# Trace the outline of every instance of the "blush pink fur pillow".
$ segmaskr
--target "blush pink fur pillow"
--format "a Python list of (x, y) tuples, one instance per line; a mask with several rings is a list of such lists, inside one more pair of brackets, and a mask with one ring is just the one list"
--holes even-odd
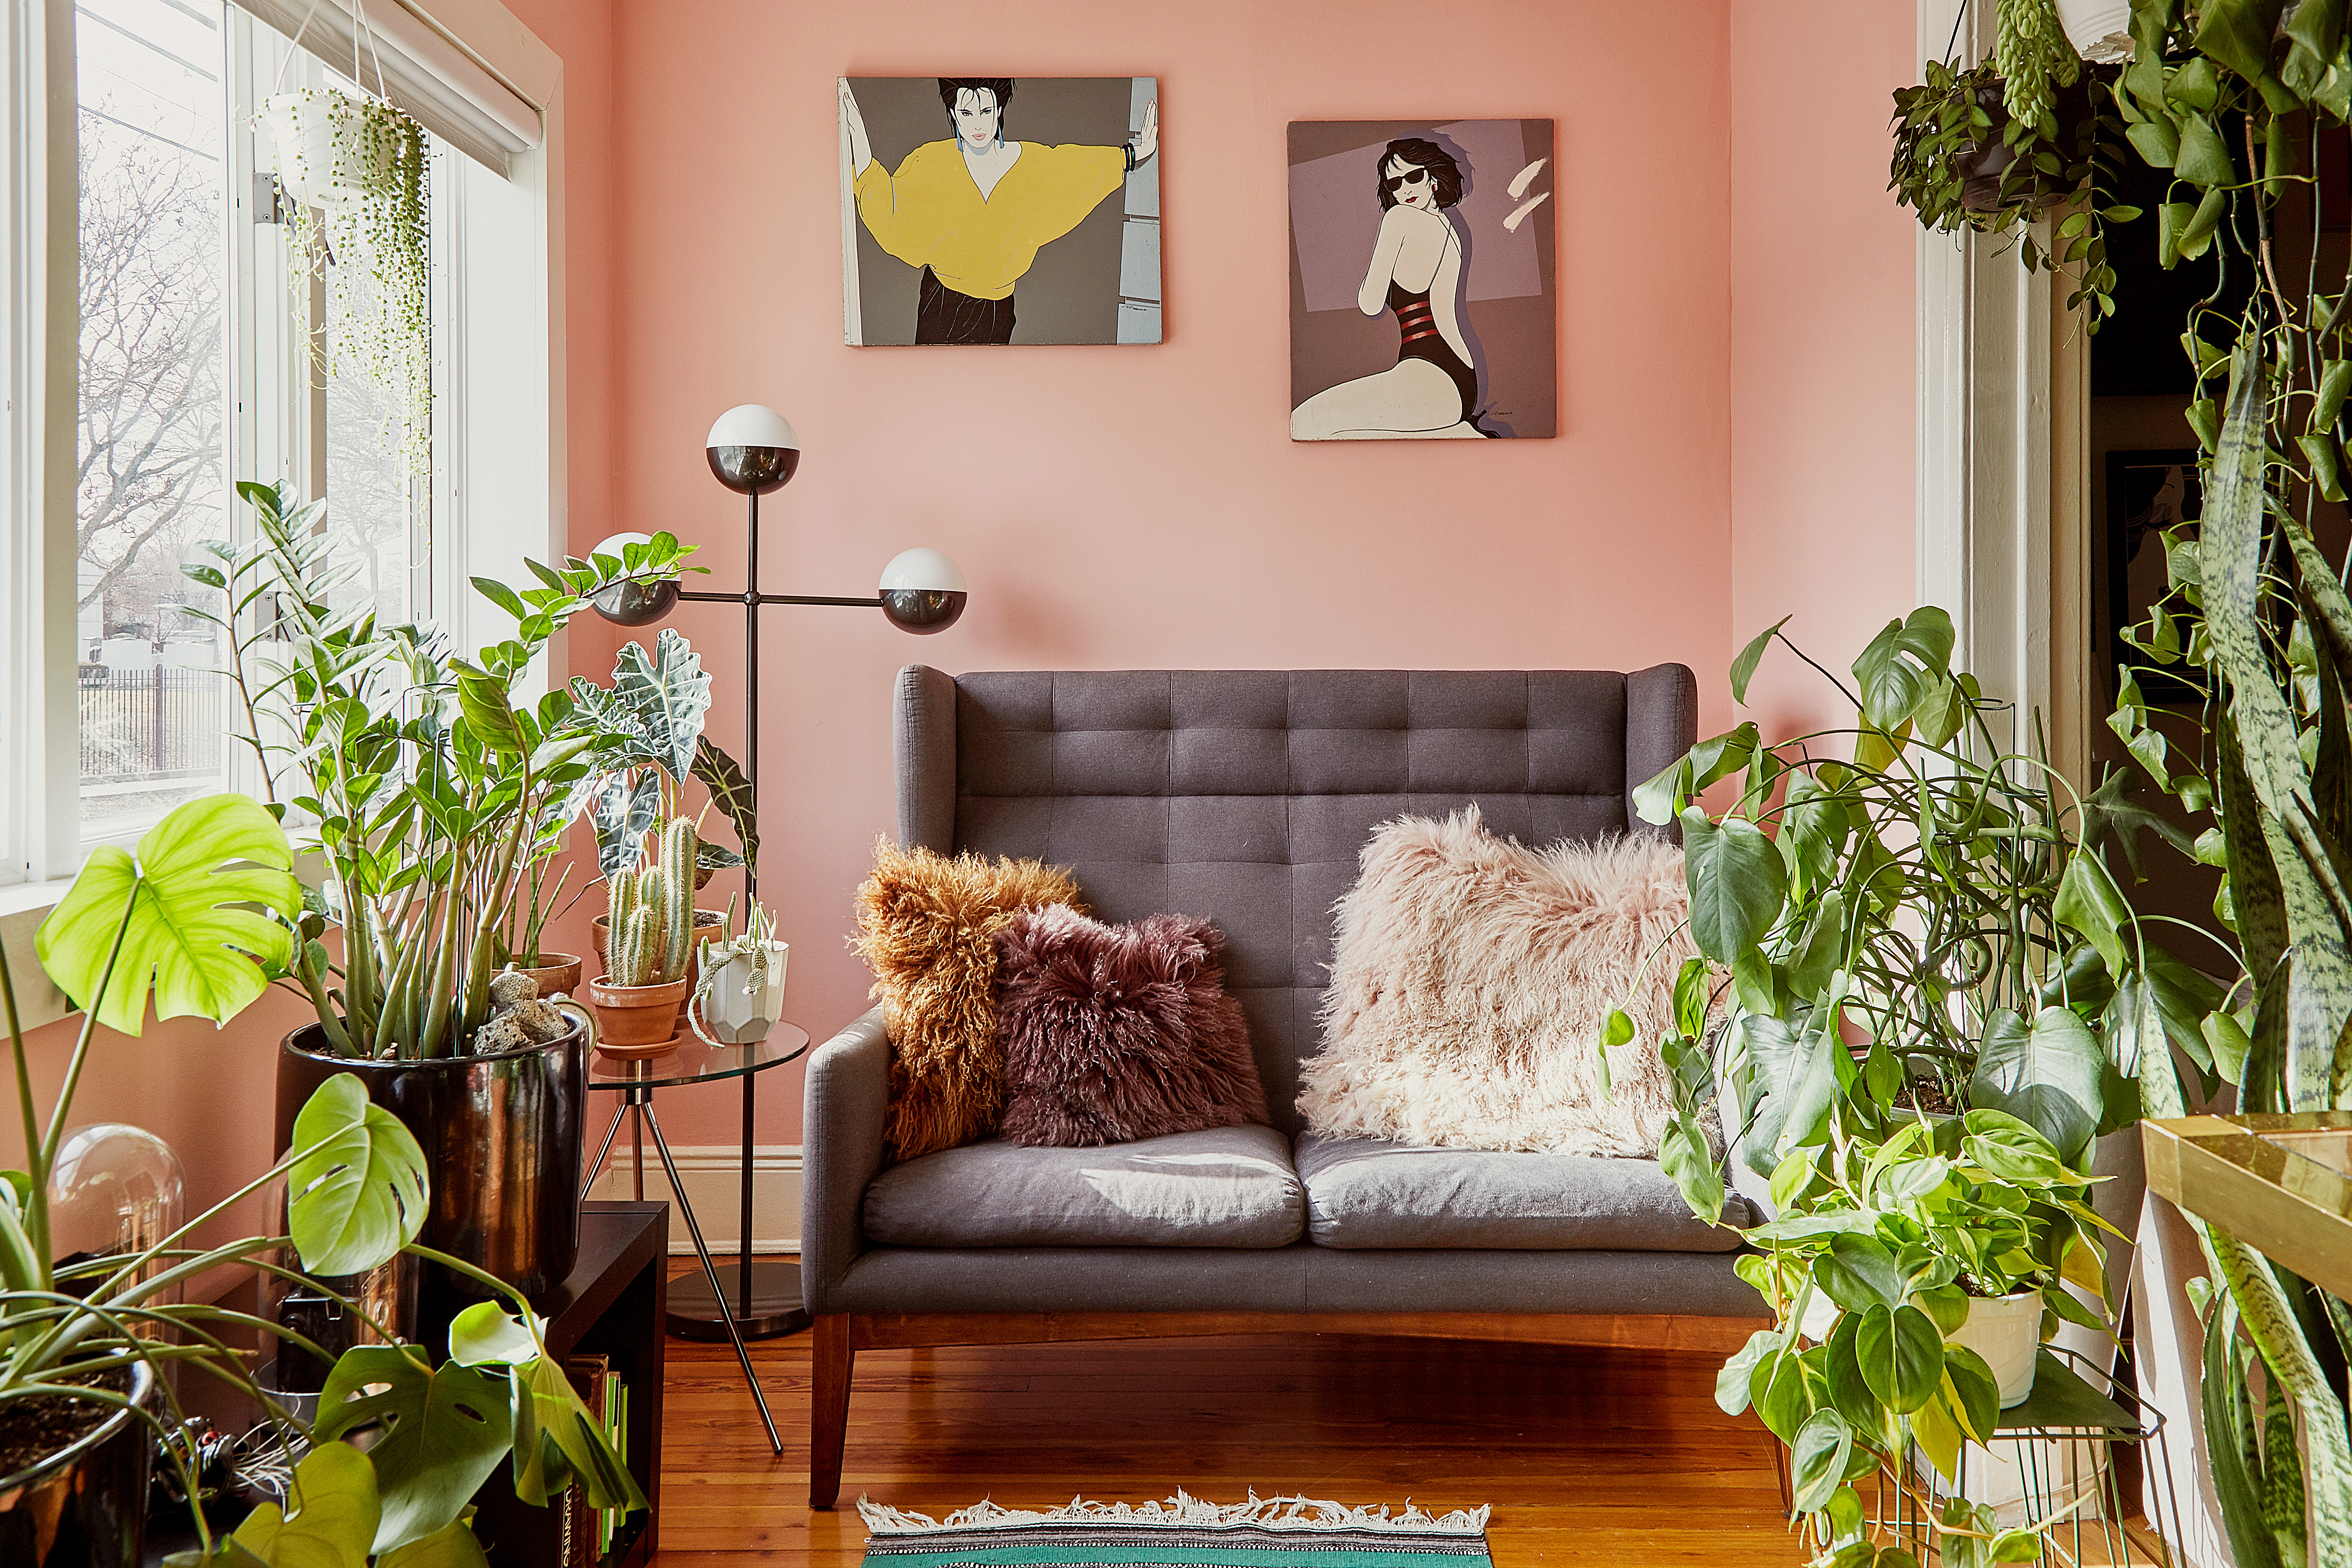
[(1162, 915), (1117, 926), (1099, 923), (1062, 904), (1020, 912), (997, 937), (996, 999), (1008, 1093), (1001, 1128), (1007, 1141), (1024, 1146), (1097, 1146), (1266, 1121), (1265, 1101), (1240, 1004), (1223, 992), (1223, 935), (1207, 919)]
[[(1336, 905), (1336, 952), (1322, 1012), (1323, 1049), (1303, 1063), (1299, 1108), (1311, 1131), (1449, 1147), (1654, 1158), (1671, 1111), (1671, 1081), (1654, 1044), (1672, 1021), (1672, 984), (1695, 945), (1678, 928), (1688, 907), (1680, 848), (1645, 835), (1530, 849), (1486, 833), (1475, 805), (1440, 821), (1403, 816), (1381, 826), (1361, 853), (1360, 880)], [(1595, 1048), (1603, 1018), (1622, 1004), (1634, 1020), (1635, 1042), (1611, 1054), (1612, 1096), (1601, 1091)]]

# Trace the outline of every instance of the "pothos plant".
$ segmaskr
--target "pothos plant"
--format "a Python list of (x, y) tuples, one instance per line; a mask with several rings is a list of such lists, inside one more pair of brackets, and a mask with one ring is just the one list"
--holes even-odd
[[(2084, 1160), (2092, 1138), (2137, 1120), (2143, 1058), (2179, 1040), (2206, 1050), (2200, 1024), (2220, 989), (2168, 954), (2132, 915), (2098, 846), (2113, 837), (2136, 858), (2140, 831), (2174, 832), (2125, 797), (2120, 778), (2080, 798), (2042, 755), (2000, 743), (1975, 679), (1950, 668), (1950, 619), (1932, 605), (1886, 626), (1853, 664), (1851, 687), (1804, 656), (1777, 624), (1746, 646), (1730, 670), (1736, 700), (1776, 641), (1821, 671), (1854, 711), (1853, 722), (1766, 744), (1752, 721), (1703, 742), (1634, 793), (1643, 817), (1682, 831), (1693, 936), (1702, 954), (1677, 977), (1675, 1033), (1660, 1043), (1677, 1100), (1660, 1158), (1699, 1218), (1719, 1221), (1726, 1185), (1706, 1127), (1719, 1109), (1733, 1155), (1769, 1176), (1777, 1218), (1743, 1235), (1759, 1248), (1737, 1264), (1777, 1316), (1726, 1369), (1717, 1397), (1735, 1413), (1751, 1405), (1794, 1451), (1817, 1537), (1838, 1562), (1870, 1562), (1847, 1480), (1884, 1461), (1900, 1474), (1912, 1443), (1952, 1477), (1962, 1440), (1989, 1438), (1994, 1416), (1980, 1361), (1944, 1339), (1967, 1318), (1969, 1299), (2041, 1289), (2047, 1333), (2060, 1320), (2100, 1327), (2105, 1276)], [(1941, 1522), (1954, 1552), (1995, 1535), (1965, 1510)], [(1619, 1012), (1604, 1028), (1603, 1051), (1632, 1040), (1631, 1017)], [(1822, 1296), (1838, 1310), (1833, 1332), (1809, 1316)], [(1720, 786), (1729, 803), (1712, 814), (1696, 798)]]
[[(1950, 59), (1927, 62), (1921, 85), (1895, 89), (1889, 190), (1933, 233), (1970, 231), (2011, 237), (2024, 266), (2063, 274), (2074, 287), (2067, 304), (2088, 306), (2083, 321), (2092, 333), (2113, 311), (2116, 276), (2107, 258), (2107, 227), (2138, 219), (2142, 210), (2114, 199), (2125, 121), (2116, 115), (2110, 73), (2081, 66), (2052, 16), (2047, 22), (2057, 52), (2016, 40), (2017, 12), (2048, 5), (2042, 0), (2021, 6), (2003, 0), (2001, 46), (1992, 60), (1964, 68)], [(2053, 232), (2037, 237), (2033, 226), (2053, 219)]]
[(384, 420), (379, 442), (416, 474), (427, 466), (432, 408), (427, 148), (425, 132), (412, 117), (382, 98), (321, 87), (274, 94), (260, 117), (272, 132), (278, 179), (291, 197), (288, 251), (297, 311), (308, 311), (312, 276), (324, 276), (329, 303), (328, 331), (318, 338), (306, 316), (299, 324), (305, 341), (323, 342), (321, 369), (360, 379), (373, 389)]
[[(518, 1496), (543, 1506), (576, 1478), (598, 1506), (635, 1510), (646, 1501), (547, 1352), (541, 1325), (519, 1293), (464, 1262), (415, 1244), (430, 1202), (425, 1157), (413, 1137), (348, 1074), (328, 1079), (296, 1116), (289, 1152), (268, 1171), (144, 1249), (51, 1263), (49, 1176), (100, 1021), (139, 1035), (145, 1013), (230, 1020), (266, 988), (265, 971), (289, 959), (299, 898), (290, 843), (275, 817), (249, 797), (219, 794), (180, 805), (129, 850), (101, 847), (37, 933), (41, 963), (84, 1016), (45, 1128), (37, 1116), (11, 973), (0, 953), (1, 989), (29, 1166), (0, 1175), (0, 1422), (28, 1400), (70, 1401), (123, 1414), (156, 1434), (194, 1510), (200, 1547), (173, 1561), (301, 1566), (327, 1561), (467, 1568), (484, 1560), (465, 1520), (472, 1492), (509, 1458)], [(436, 1366), (420, 1348), (387, 1342), (346, 1352), (332, 1366), (314, 1426), (270, 1401), (224, 1333), (266, 1331), (325, 1361), (316, 1343), (230, 1307), (173, 1300), (180, 1285), (223, 1264), (297, 1279), (279, 1259), (289, 1249), (310, 1276), (341, 1276), (373, 1269), (404, 1250), (467, 1274), (501, 1299), (476, 1303), (452, 1327), (450, 1360)], [(136, 1368), (209, 1376), (254, 1400), (290, 1452), (309, 1447), (287, 1505), (265, 1504), (227, 1540), (215, 1539), (184, 1442), (178, 1388), (166, 1377), (139, 1388)], [(280, 1180), (288, 1184), (289, 1234), (199, 1246), (195, 1235), (242, 1200)], [(350, 1547), (340, 1558), (318, 1554), (320, 1528)], [(364, 1453), (336, 1439), (365, 1429), (376, 1438)]]
[[(285, 974), (312, 1001), (330, 1050), (352, 1057), (418, 1058), (457, 1056), (491, 1014), (490, 987), (520, 900), (538, 895), (532, 869), (555, 851), (597, 778), (596, 752), (618, 740), (561, 688), (531, 702), (524, 691), (554, 636), (598, 594), (625, 580), (656, 581), (678, 575), (690, 551), (668, 535), (555, 568), (527, 561), (540, 585), (521, 590), (477, 577), (475, 588), (516, 619), (515, 633), (461, 659), (428, 627), (380, 626), (367, 608), (339, 604), (342, 575), (316, 527), (323, 502), (290, 509), (279, 489), (241, 483), (256, 521), (249, 543), (205, 545), (212, 560), (185, 568), (191, 578), (220, 592), (226, 602), (199, 613), (229, 628), (229, 679), (268, 803), (324, 861), (326, 884), (308, 900)], [(341, 933), (339, 952), (324, 941), (330, 928)]]

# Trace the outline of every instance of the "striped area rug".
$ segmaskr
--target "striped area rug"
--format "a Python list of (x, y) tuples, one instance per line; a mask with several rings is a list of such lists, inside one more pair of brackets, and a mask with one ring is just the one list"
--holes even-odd
[(1048, 1512), (1003, 1509), (987, 1500), (951, 1513), (943, 1521), (858, 1500), (859, 1512), (870, 1532), (864, 1568), (1070, 1568), (1096, 1564), (1129, 1568), (1492, 1568), (1484, 1530), (1492, 1510), (1488, 1505), (1433, 1517), (1408, 1504), (1402, 1512), (1286, 1496), (1219, 1506), (1179, 1491), (1173, 1499), (1138, 1506), (1077, 1500)]

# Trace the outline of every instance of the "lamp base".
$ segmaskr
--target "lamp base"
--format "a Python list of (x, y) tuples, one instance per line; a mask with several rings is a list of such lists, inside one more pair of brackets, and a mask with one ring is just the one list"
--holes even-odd
[[(740, 1260), (718, 1264), (718, 1274), (725, 1293), (727, 1310), (735, 1314), (738, 1331), (746, 1342), (791, 1334), (808, 1328), (812, 1320), (803, 1304), (799, 1263), (755, 1258), (751, 1264), (751, 1313), (742, 1315)], [(667, 1303), (667, 1325), (669, 1334), (690, 1341), (725, 1342), (729, 1337), (720, 1308), (712, 1297), (708, 1279), (698, 1272), (670, 1282)]]

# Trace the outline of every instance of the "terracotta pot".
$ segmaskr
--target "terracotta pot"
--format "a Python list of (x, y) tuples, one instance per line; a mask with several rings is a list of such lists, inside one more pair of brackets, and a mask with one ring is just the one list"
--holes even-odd
[[(431, 1174), (430, 1209), (421, 1239), (533, 1296), (565, 1279), (576, 1262), (588, 1052), (584, 1020), (574, 1019), (571, 1030), (554, 1042), (502, 1053), (418, 1060), (349, 1058), (331, 1054), (320, 1025), (310, 1024), (285, 1037), (278, 1069), (275, 1151), (290, 1147), (293, 1121), (312, 1092), (329, 1078), (346, 1071), (360, 1077), (372, 1101), (395, 1115), (420, 1142)], [(470, 1299), (484, 1295), (485, 1288), (446, 1271), (443, 1279)]]
[(518, 972), (531, 976), (537, 984), (539, 997), (549, 998), (559, 994), (571, 995), (579, 992), (583, 973), (583, 962), (580, 956), (562, 953), (544, 952), (538, 955), (542, 962), (535, 966), (516, 965)]
[[(132, 1411), (120, 1410), (73, 1443), (30, 1468), (0, 1480), (0, 1561), (15, 1568), (137, 1568), (143, 1559), (154, 1437)], [(154, 1395), (153, 1372), (144, 1363), (134, 1363), (130, 1397), (144, 1405)]]
[(660, 984), (635, 986), (613, 985), (604, 979), (589, 983), (586, 995), (597, 1017), (597, 1049), (610, 1055), (645, 1054), (672, 1048), (678, 1043), (677, 1026), (681, 1005), (690, 991), (690, 983), (685, 979)]

